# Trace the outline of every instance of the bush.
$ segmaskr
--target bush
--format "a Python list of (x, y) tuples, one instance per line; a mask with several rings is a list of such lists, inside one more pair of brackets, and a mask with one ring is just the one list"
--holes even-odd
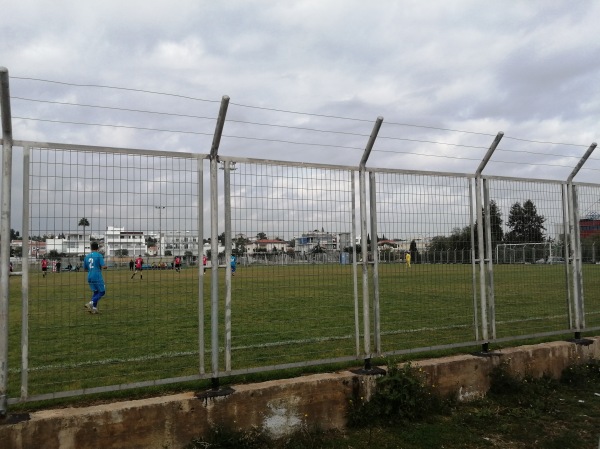
[(582, 364), (572, 365), (566, 368), (562, 373), (560, 381), (563, 384), (575, 386), (584, 386), (594, 382), (600, 381), (600, 360), (593, 360), (588, 363)]
[(271, 446), (271, 440), (256, 428), (246, 432), (236, 431), (223, 427), (211, 427), (206, 436), (194, 439), (185, 449), (251, 449), (258, 449)]
[(351, 409), (349, 417), (349, 425), (356, 427), (379, 421), (416, 421), (445, 412), (449, 404), (424, 383), (424, 377), (421, 371), (414, 368), (409, 362), (399, 367), (394, 364), (388, 364), (388, 374), (377, 380), (377, 387), (375, 393), (369, 402), (359, 404)]

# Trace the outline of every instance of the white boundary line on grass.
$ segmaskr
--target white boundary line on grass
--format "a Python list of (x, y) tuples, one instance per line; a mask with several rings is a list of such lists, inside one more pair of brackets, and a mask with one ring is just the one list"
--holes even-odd
[[(115, 363), (125, 363), (151, 361), (159, 359), (170, 358), (193, 356), (197, 355), (199, 351), (187, 351), (183, 352), (169, 352), (155, 355), (136, 357), (124, 359), (114, 358), (102, 360), (91, 361), (87, 361), (71, 364), (57, 364), (34, 367), (30, 368), (29, 372), (47, 371), (57, 369), (70, 369), (89, 366), (96, 366), (107, 365)], [(316, 343), (330, 341), (353, 339), (355, 335), (343, 335), (345, 336), (324, 337), (308, 339), (293, 340), (289, 340), (252, 345), (236, 346), (231, 349), (235, 351), (259, 348), (265, 348), (308, 343)], [(461, 328), (467, 328), (471, 326), (470, 324), (461, 324), (439, 327), (426, 327), (415, 329), (409, 329), (385, 331), (380, 334), (384, 335), (394, 335)], [(555, 316), (533, 317), (521, 319), (498, 321), (497, 324), (506, 324), (564, 318), (564, 315), (553, 315)], [(9, 373), (20, 373), (20, 368), (10, 368)], [(587, 313), (586, 315), (599, 315), (600, 311)], [(223, 352), (224, 348), (220, 347), (218, 352)]]

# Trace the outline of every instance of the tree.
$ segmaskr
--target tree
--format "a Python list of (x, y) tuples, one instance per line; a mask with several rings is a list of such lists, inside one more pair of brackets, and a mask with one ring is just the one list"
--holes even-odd
[(545, 228), (543, 224), (545, 220), (544, 216), (538, 214), (536, 207), (532, 201), (528, 199), (522, 205), (518, 202), (514, 203), (510, 210), (507, 225), (511, 230), (505, 237), (506, 243), (539, 243), (544, 242), (544, 234)]
[[(441, 252), (451, 250), (471, 250), (471, 225), (460, 228), (454, 228), (450, 236), (436, 236), (432, 238), (427, 248), (428, 251)], [(412, 241), (411, 243), (411, 249), (412, 247)]]
[(115, 256), (118, 257), (126, 257), (130, 254), (129, 253), (128, 249), (120, 249), (115, 251)]
[[(457, 227), (453, 229), (450, 236), (434, 236), (427, 247), (427, 251), (433, 252), (456, 251), (471, 251), (471, 224), (461, 228)], [(492, 243), (492, 250), (503, 241), (504, 234), (502, 227), (503, 222), (499, 208), (494, 200), (490, 200), (489, 206), (491, 239)], [(474, 249), (476, 253), (478, 250), (478, 222), (476, 221), (473, 227)], [(416, 259), (413, 250), (412, 241), (411, 243), (411, 256), (416, 263)], [(484, 235), (485, 233), (485, 210), (483, 210), (484, 226)]]
[[(498, 244), (503, 242), (504, 236), (504, 232), (502, 228), (502, 224), (503, 222), (499, 208), (494, 200), (490, 200), (489, 208), (490, 214), (490, 231), (491, 235), (492, 251), (495, 249)], [(476, 220), (475, 224), (474, 233), (475, 250), (477, 253), (479, 244), (478, 235), (478, 229), (477, 225), (478, 223)], [(482, 212), (484, 227), (484, 241), (485, 239), (485, 233), (486, 219), (485, 208)], [(465, 237), (470, 239), (470, 235), (465, 235)], [(470, 249), (470, 243), (467, 248)], [(488, 257), (487, 253), (485, 257)]]
[(79, 220), (78, 225), (83, 227), (83, 233), (84, 251), (85, 254), (85, 241), (86, 243), (85, 234), (85, 228), (91, 225), (88, 219), (84, 217)]
[(14, 240), (18, 240), (20, 239), (20, 235), (19, 231), (15, 231), (15, 230), (11, 228), (10, 231), (10, 237), (11, 241)]
[(241, 236), (234, 241), (235, 246), (232, 252), (232, 254), (239, 257), (239, 256), (243, 256), (246, 252), (246, 246), (249, 242), (249, 240)]
[(418, 263), (418, 256), (419, 256), (416, 240), (413, 239), (410, 244), (410, 251), (411, 259), (414, 263)]
[[(352, 253), (353, 249), (353, 246), (348, 246), (343, 248), (343, 252), (350, 253)], [(356, 244), (355, 247), (356, 254), (360, 254), (361, 252), (361, 248), (360, 244)]]
[(60, 259), (62, 255), (58, 251), (53, 249), (54, 250), (49, 251), (47, 255), (48, 259), (52, 260), (56, 260)]
[(310, 253), (314, 254), (318, 254), (325, 253), (326, 251), (320, 244), (319, 242), (316, 246), (311, 249)]
[(267, 239), (267, 237), (266, 233), (262, 232), (259, 232), (256, 236), (256, 237), (258, 240), (262, 240)]
[[(504, 233), (502, 227), (503, 221), (501, 217), (501, 213), (495, 201), (491, 200), (489, 205), (490, 217), (490, 227), (491, 233), (492, 247), (495, 248), (497, 244), (503, 242)], [(484, 216), (485, 218), (485, 211)]]

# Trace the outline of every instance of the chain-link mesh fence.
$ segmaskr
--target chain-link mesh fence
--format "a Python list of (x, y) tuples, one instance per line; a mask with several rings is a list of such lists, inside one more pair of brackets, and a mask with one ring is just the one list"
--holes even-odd
[(583, 284), (584, 296), (586, 327), (596, 327), (600, 326), (600, 186), (583, 185), (578, 188), (578, 195), (580, 223), (580, 239), (581, 243)]
[(377, 235), (371, 238), (372, 252), (376, 246), (379, 256), (379, 284), (381, 308), (381, 338), (383, 351), (388, 351), (400, 348), (411, 348), (437, 344), (452, 344), (476, 339), (474, 297), (474, 282), (471, 251), (471, 199), (469, 178), (389, 173), (380, 173), (377, 177)]
[(238, 163), (231, 175), (233, 257), (237, 258), (237, 266), (232, 281), (232, 368), (240, 368), (328, 359), (356, 355), (355, 313), (353, 271), (348, 252), (353, 247), (352, 234), (354, 192), (351, 171), (320, 168), (250, 163)]
[[(570, 326), (569, 313), (569, 300), (568, 268), (565, 264), (563, 248), (565, 221), (563, 211), (562, 184), (505, 180), (490, 180), (490, 199), (496, 203), (499, 216), (503, 223), (504, 234), (496, 242), (497, 263), (494, 269), (495, 324), (498, 338), (547, 331), (568, 330)], [(499, 241), (510, 242), (504, 244)]]
[[(213, 180), (202, 155), (131, 150), (38, 146), (25, 147), (24, 228), (28, 238), (14, 268), (23, 272), (23, 278), (11, 277), (10, 318), (9, 394), (13, 401), (107, 390), (338, 361), (369, 359), (374, 356), (443, 347), (473, 345), (498, 338), (518, 338), (598, 327), (600, 312), (595, 232), (583, 234), (596, 223), (593, 212), (598, 196), (598, 186), (579, 186), (580, 225), (585, 326), (578, 328), (574, 318), (577, 275), (572, 262), (573, 222), (569, 230), (567, 190), (563, 183), (492, 178), (487, 181), (487, 200), (480, 225), (475, 199), (477, 183), (469, 176), (371, 169), (374, 184), (369, 184), (361, 196), (358, 170), (347, 167), (230, 159)], [(104, 272), (107, 293), (98, 304), (99, 314), (89, 314), (84, 307), (92, 295), (82, 265), (93, 241), (99, 243), (108, 269)], [(212, 218), (218, 225), (218, 254), (212, 254), (211, 229)], [(225, 188), (214, 207), (203, 197)], [(478, 229), (484, 229), (484, 261), (480, 257)], [(492, 277), (482, 277), (484, 262), (491, 268)], [(204, 361), (217, 355), (216, 371)], [(487, 340), (482, 327), (492, 330)], [(216, 305), (208, 294), (217, 293)]]
[[(30, 237), (32, 245), (28, 277), (28, 375), (29, 395), (66, 390), (145, 381), (193, 374), (198, 371), (198, 250), (202, 245), (197, 226), (198, 196), (197, 160), (187, 158), (126, 154), (107, 152), (96, 153), (34, 148), (30, 151), (29, 195)], [(92, 295), (84, 269), (84, 255), (90, 253), (92, 241), (100, 243), (107, 268), (104, 272), (106, 294), (98, 303), (99, 314), (90, 314), (85, 307)], [(13, 301), (10, 307), (18, 314), (20, 301)], [(174, 262), (176, 257), (182, 261), (182, 269), (175, 269)], [(10, 361), (13, 369), (21, 364), (14, 356)], [(136, 271), (134, 260), (143, 259)]]

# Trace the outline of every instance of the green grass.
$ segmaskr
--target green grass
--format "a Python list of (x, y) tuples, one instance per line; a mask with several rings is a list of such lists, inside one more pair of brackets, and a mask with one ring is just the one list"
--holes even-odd
[[(101, 315), (90, 315), (82, 308), (90, 295), (85, 273), (31, 274), (29, 286), (29, 395), (192, 375), (199, 373), (198, 348), (198, 271), (188, 267), (180, 273), (169, 270), (144, 272), (144, 279), (133, 278), (129, 270), (110, 270), (106, 272), (107, 294), (100, 302)], [(347, 265), (316, 265), (297, 266), (260, 266), (240, 267), (232, 281), (231, 310), (232, 370), (356, 355), (352, 267)], [(471, 265), (415, 265), (409, 270), (402, 264), (383, 264), (379, 266), (382, 351), (390, 351), (475, 341), (474, 319), (480, 317), (473, 312)], [(568, 329), (564, 268), (556, 265), (495, 266), (496, 317), (498, 337), (523, 335)], [(21, 352), (21, 277), (11, 277), (9, 341), (9, 397), (19, 397)], [(587, 325), (600, 325), (600, 266), (585, 266), (584, 270)], [(205, 372), (211, 372), (211, 308), (210, 273), (209, 269), (204, 277)], [(225, 367), (225, 303), (224, 270), (220, 270), (218, 312), (219, 349), (218, 358), (221, 372)], [(363, 330), (362, 281), (360, 267), (358, 271), (359, 315), (360, 332)]]

